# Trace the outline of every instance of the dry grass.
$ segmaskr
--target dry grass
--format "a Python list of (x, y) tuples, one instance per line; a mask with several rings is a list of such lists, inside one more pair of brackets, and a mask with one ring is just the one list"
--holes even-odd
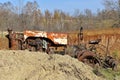
[(8, 39), (6, 38), (0, 38), (0, 50), (3, 49), (8, 49), (9, 48), (8, 45), (9, 47)]
[[(106, 47), (107, 47), (108, 44), (108, 49), (111, 55), (117, 55), (117, 56), (120, 60), (120, 53), (119, 55), (120, 51), (120, 28), (116, 29), (111, 29), (97, 30), (85, 30), (83, 31), (84, 35), (83, 34), (84, 40), (81, 42), (84, 43), (89, 44), (87, 43), (91, 40), (95, 40), (100, 38), (101, 39), (102, 39), (100, 43), (101, 44), (105, 46)], [(78, 44), (78, 32), (70, 32), (69, 35), (68, 43), (72, 45), (73, 44)], [(103, 49), (106, 51), (106, 48), (104, 48)], [(108, 42), (109, 40), (109, 44)]]
[(94, 35), (107, 34), (120, 34), (120, 28), (115, 29), (117, 28), (112, 28), (114, 29), (110, 29), (98, 30), (85, 30), (84, 34), (85, 33), (87, 35)]

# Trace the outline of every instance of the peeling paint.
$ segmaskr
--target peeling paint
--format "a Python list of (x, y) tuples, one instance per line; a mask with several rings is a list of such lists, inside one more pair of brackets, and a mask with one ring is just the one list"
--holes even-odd
[(47, 38), (51, 40), (56, 44), (62, 44), (67, 45), (67, 33), (56, 33), (52, 32), (38, 31), (25, 31), (24, 33), (24, 37), (25, 41), (28, 37), (42, 37)]

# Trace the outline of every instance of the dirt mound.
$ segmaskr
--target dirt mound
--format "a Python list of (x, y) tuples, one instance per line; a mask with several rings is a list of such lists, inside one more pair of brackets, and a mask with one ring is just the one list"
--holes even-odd
[(91, 67), (84, 65), (81, 61), (80, 63), (77, 59), (71, 58), (72, 57), (66, 55), (66, 56), (59, 55), (55, 54), (51, 55), (47, 55), (46, 53), (35, 52), (23, 51), (15, 51), (14, 51), (4, 50), (0, 51), (0, 80), (103, 80), (103, 79), (96, 76), (93, 72)]

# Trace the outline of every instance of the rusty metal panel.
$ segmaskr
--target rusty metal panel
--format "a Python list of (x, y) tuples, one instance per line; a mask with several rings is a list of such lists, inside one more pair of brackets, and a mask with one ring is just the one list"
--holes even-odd
[(25, 40), (29, 37), (43, 37), (47, 38), (51, 40), (56, 44), (62, 44), (67, 45), (67, 34), (65, 33), (56, 33), (52, 32), (38, 31), (24, 31), (24, 40)]
[(43, 31), (24, 31), (24, 37), (25, 41), (28, 37), (46, 37), (47, 39), (47, 32)]
[(67, 34), (65, 33), (56, 33), (50, 32), (52, 33), (48, 33), (48, 38), (52, 40), (55, 44), (62, 44), (67, 45)]

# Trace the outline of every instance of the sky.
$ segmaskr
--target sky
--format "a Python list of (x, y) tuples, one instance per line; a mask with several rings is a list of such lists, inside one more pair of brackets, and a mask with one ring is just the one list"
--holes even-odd
[(100, 10), (104, 8), (103, 3), (102, 5), (103, 0), (0, 0), (0, 3), (3, 3), (9, 1), (13, 3), (14, 5), (18, 5), (19, 7), (19, 1), (21, 1), (21, 3), (26, 4), (27, 1), (33, 1), (31, 2), (36, 1), (37, 1), (41, 10), (42, 10), (43, 13), (46, 9), (52, 12), (56, 9), (57, 9), (61, 10), (65, 12), (72, 13), (76, 10), (78, 9), (79, 10), (82, 12), (86, 9), (88, 9), (93, 10), (91, 11), (95, 13), (99, 8)]

